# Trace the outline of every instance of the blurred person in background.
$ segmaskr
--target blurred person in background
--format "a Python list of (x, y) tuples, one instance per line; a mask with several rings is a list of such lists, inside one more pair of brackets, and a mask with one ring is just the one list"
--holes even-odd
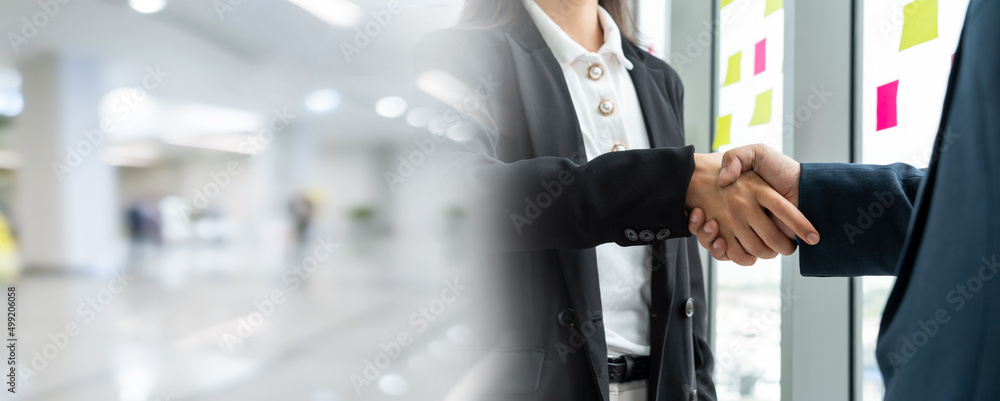
[(794, 252), (795, 246), (766, 214), (770, 211), (812, 244), (820, 239), (798, 210), (763, 181), (754, 177), (722, 190), (716, 183), (722, 155), (697, 154), (684, 144), (682, 113), (683, 88), (677, 73), (663, 61), (641, 50), (630, 36), (634, 32), (626, 0), (467, 0), (458, 28), (430, 34), (416, 50), (419, 88), (451, 107), (444, 115), (448, 151), (441, 152), (448, 176), (465, 185), (459, 192), (476, 210), (473, 227), (484, 236), (473, 245), (487, 263), (480, 292), (493, 308), (475, 326), (489, 349), (482, 360), (497, 364), (479, 384), (480, 398), (543, 400), (714, 400), (713, 359), (708, 342), (704, 275), (695, 242), (687, 228), (686, 209), (697, 206), (730, 231), (718, 233), (731, 241), (729, 255), (741, 265)]
[(155, 249), (162, 245), (162, 221), (160, 212), (159, 203), (155, 198), (150, 197), (136, 200), (128, 206), (125, 217), (129, 236), (129, 259), (132, 263), (127, 264), (128, 268), (138, 271), (144, 270), (148, 263), (152, 262), (156, 255)]
[(308, 238), (314, 212), (313, 202), (306, 193), (301, 192), (293, 195), (289, 201), (289, 211), (291, 215), (294, 231), (296, 246), (299, 247), (305, 246), (309, 240)]

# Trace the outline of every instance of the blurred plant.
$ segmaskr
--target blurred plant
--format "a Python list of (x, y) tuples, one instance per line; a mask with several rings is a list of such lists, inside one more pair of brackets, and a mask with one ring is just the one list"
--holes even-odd
[(12, 119), (12, 118), (2, 115), (0, 115), (0, 129), (1, 129), (7, 126), (11, 123)]
[(446, 216), (451, 220), (463, 220), (466, 215), (466, 210), (459, 206), (450, 206), (446, 212)]
[(375, 215), (375, 209), (369, 206), (360, 206), (354, 208), (350, 210), (348, 214), (351, 219), (357, 222), (369, 222), (373, 220)]

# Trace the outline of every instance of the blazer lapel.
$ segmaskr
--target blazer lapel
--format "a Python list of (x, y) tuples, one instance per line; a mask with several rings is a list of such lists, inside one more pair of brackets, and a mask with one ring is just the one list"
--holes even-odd
[(568, 158), (577, 163), (585, 163), (587, 159), (582, 137), (582, 132), (562, 70), (560, 66), (526, 11), (522, 11), (522, 15), (507, 32), (520, 47), (512, 49), (514, 69), (517, 77), (526, 124), (529, 131), (530, 140), (536, 157), (551, 156)]
[(634, 46), (623, 39), (623, 47), (626, 57), (633, 65), (630, 75), (638, 97), (650, 142), (651, 148), (658, 148), (684, 145), (679, 116), (675, 115), (674, 110), (666, 95), (666, 86), (664, 72), (658, 69), (647, 68)]
[[(529, 136), (536, 157), (550, 156), (567, 158), (579, 164), (587, 162), (587, 157), (582, 137), (582, 132), (562, 69), (526, 11), (522, 11), (521, 15), (507, 32), (517, 45), (512, 51), (514, 68)], [(591, 324), (597, 327), (604, 327), (596, 322), (603, 316), (595, 249), (583, 250), (556, 250), (566, 284), (571, 306), (576, 312), (579, 324)], [(606, 400), (609, 389), (607, 369), (607, 348), (605, 336), (591, 336), (586, 344), (590, 364), (599, 393)]]

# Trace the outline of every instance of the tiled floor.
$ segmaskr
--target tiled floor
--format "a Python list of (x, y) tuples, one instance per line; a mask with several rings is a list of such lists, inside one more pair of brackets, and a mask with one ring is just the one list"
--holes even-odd
[[(281, 269), (249, 269), (224, 272), (186, 271), (179, 280), (162, 266), (131, 275), (127, 286), (110, 285), (113, 276), (89, 274), (27, 274), (17, 283), (19, 323), (19, 364), (36, 369), (38, 375), (28, 378), (23, 372), (15, 399), (42, 401), (112, 400), (129, 401), (186, 400), (291, 400), (324, 401), (364, 399), (442, 399), (441, 393), (448, 391), (449, 364), (447, 346), (460, 339), (461, 328), (447, 322), (451, 309), (418, 334), (410, 316), (440, 293), (441, 282), (416, 270), (338, 261), (324, 264), (299, 290), (293, 290), (279, 278)], [(402, 330), (413, 334), (414, 343), (406, 347), (376, 379), (356, 392), (350, 375), (364, 376), (365, 360), (374, 360), (382, 351), (380, 344), (392, 341)], [(259, 322), (253, 312), (276, 289), (287, 298), (283, 303), (259, 308), (270, 314)], [(79, 326), (79, 333), (72, 337), (63, 335), (68, 323)], [(241, 319), (254, 323), (252, 332), (240, 331)], [(237, 338), (243, 341), (230, 350), (226, 343)]]

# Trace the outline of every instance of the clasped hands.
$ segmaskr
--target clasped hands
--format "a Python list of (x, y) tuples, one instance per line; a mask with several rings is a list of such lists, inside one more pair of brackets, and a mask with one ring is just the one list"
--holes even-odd
[(820, 238), (817, 231), (798, 209), (798, 187), (801, 168), (799, 163), (775, 150), (763, 145), (751, 145), (734, 149), (722, 154), (695, 154), (695, 169), (690, 182), (686, 199), (686, 207), (689, 211), (689, 229), (717, 260), (729, 260), (745, 266), (754, 264), (758, 258), (771, 259), (779, 254), (790, 255), (796, 250), (796, 235), (810, 245), (817, 244)]

